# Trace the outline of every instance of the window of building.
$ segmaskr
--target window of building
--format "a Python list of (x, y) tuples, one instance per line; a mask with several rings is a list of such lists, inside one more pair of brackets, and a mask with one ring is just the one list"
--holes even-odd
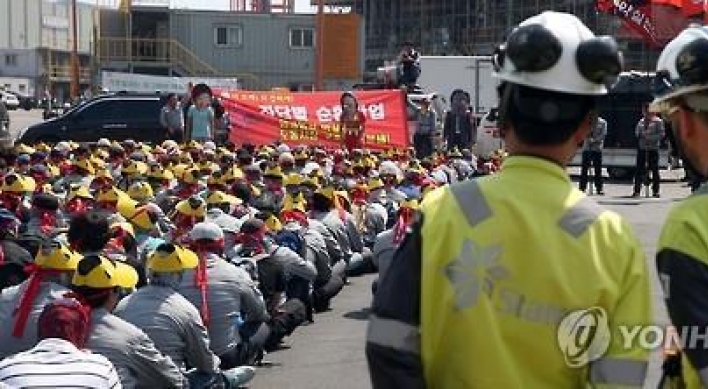
[(314, 29), (310, 28), (291, 28), (290, 31), (290, 48), (314, 48)]
[(17, 54), (5, 54), (5, 65), (8, 66), (17, 66)]
[(240, 26), (218, 26), (214, 28), (214, 44), (219, 47), (236, 47), (241, 46), (242, 42), (242, 30)]

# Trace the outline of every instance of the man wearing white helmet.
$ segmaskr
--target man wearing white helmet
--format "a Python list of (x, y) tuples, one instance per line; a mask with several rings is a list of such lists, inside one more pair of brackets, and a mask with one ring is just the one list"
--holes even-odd
[[(601, 208), (572, 185), (565, 168), (590, 129), (590, 116), (596, 111), (595, 96), (607, 94), (605, 82), (621, 72), (621, 56), (612, 37), (597, 37), (572, 14), (545, 12), (521, 22), (495, 54), (496, 75), (500, 80), (502, 128), (510, 155), (500, 172), (494, 176), (460, 182), (427, 194), (408, 236), (403, 240), (374, 297), (367, 336), (367, 355), (374, 388), (560, 388), (605, 387), (642, 388), (648, 354), (637, 345), (624, 345), (619, 326), (651, 323), (652, 315), (649, 278), (641, 246), (626, 222), (619, 215)], [(576, 327), (581, 319), (593, 321), (601, 327), (600, 336), (580, 336)]]
[[(686, 29), (665, 47), (659, 58), (655, 86), (656, 98), (649, 108), (653, 111), (661, 114), (670, 122), (679, 152), (685, 163), (685, 167), (690, 170), (704, 182), (708, 176), (708, 79), (708, 27), (693, 26)], [(706, 243), (708, 239), (708, 192), (703, 184), (694, 194), (671, 211), (659, 239), (657, 259), (657, 266), (670, 318), (677, 328), (705, 329), (708, 325), (708, 252)], [(708, 351), (705, 338), (701, 341), (689, 339), (683, 349), (686, 359), (681, 364), (688, 389), (708, 386)]]

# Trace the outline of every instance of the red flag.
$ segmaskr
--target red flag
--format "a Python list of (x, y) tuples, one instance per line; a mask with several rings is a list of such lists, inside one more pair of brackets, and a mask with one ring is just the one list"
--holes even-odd
[(683, 15), (688, 17), (700, 15), (703, 13), (707, 3), (703, 0), (683, 0), (681, 9)]
[[(655, 47), (661, 47), (662, 45), (656, 31), (655, 24), (651, 14), (651, 4), (649, 0), (599, 0), (596, 4), (597, 9), (607, 13), (613, 14), (623, 19), (624, 25), (641, 36), (648, 45)], [(658, 0), (661, 1), (683, 1), (681, 0)]]
[(672, 6), (678, 8), (682, 8), (683, 6), (684, 0), (651, 0), (651, 3), (655, 5), (667, 5)]
[(598, 0), (596, 3), (596, 10), (600, 12), (608, 13), (612, 13), (613, 10), (615, 6), (613, 0)]

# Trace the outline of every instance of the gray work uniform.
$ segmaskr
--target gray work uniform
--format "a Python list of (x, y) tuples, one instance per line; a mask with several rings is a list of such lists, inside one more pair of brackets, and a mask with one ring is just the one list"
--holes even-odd
[(325, 283), (330, 279), (332, 274), (331, 261), (325, 240), (321, 233), (311, 228), (303, 228), (303, 236), (305, 243), (305, 251), (304, 255), (306, 261), (313, 263), (317, 271), (317, 276), (315, 280), (315, 284), (321, 283)]
[(184, 131), (185, 122), (182, 110), (178, 104), (175, 108), (170, 107), (169, 105), (165, 105), (162, 109), (160, 113), (160, 122), (163, 127), (169, 128), (181, 131)]
[(338, 262), (344, 258), (343, 253), (338, 241), (334, 234), (325, 224), (318, 220), (314, 219), (308, 219), (308, 229), (313, 230), (319, 233), (322, 237), (325, 243), (328, 254), (330, 259), (330, 263), (333, 264)]
[(394, 229), (389, 229), (379, 234), (376, 239), (373, 249), (373, 255), (372, 260), (375, 266), (377, 267), (379, 275), (379, 281), (383, 280), (386, 272), (392, 261), (398, 246), (393, 243), (394, 233)]
[(46, 304), (56, 299), (62, 298), (64, 294), (70, 292), (67, 288), (54, 282), (44, 281), (40, 284), (40, 289), (32, 305), (24, 331), (23, 337), (19, 338), (14, 337), (12, 334), (16, 318), (15, 312), (30, 280), (25, 280), (22, 284), (3, 289), (0, 293), (0, 333), (0, 360), (6, 357), (31, 348), (35, 346), (38, 342), (37, 334), (38, 322), (39, 317)]
[(357, 253), (362, 253), (364, 250), (364, 245), (362, 235), (356, 225), (355, 219), (351, 213), (347, 212), (344, 222), (347, 235), (350, 245), (352, 252)]
[(608, 125), (606, 121), (602, 118), (598, 116), (595, 126), (592, 127), (589, 133), (587, 138), (584, 143), (583, 148), (586, 151), (602, 151), (605, 139), (607, 135), (607, 129)]
[(341, 220), (337, 210), (332, 210), (325, 212), (312, 212), (312, 218), (323, 223), (334, 236), (338, 243), (342, 253), (342, 258), (347, 262), (351, 259), (352, 253), (351, 247), (345, 224)]
[[(210, 347), (215, 354), (221, 356), (230, 352), (242, 341), (238, 330), (237, 322), (240, 317), (246, 322), (253, 323), (261, 323), (269, 320), (264, 302), (260, 294), (245, 272), (234, 265), (215, 255), (208, 254), (206, 260), (208, 286), (207, 303), (210, 313), (210, 321), (207, 325), (210, 341)], [(194, 282), (194, 271), (188, 271), (185, 275), (179, 289), (180, 293), (198, 309), (202, 306), (201, 292)]]
[(103, 309), (99, 308), (92, 311), (90, 335), (86, 344), (86, 348), (91, 351), (102, 355), (109, 359), (116, 368), (124, 388), (183, 388), (188, 386), (186, 379), (171, 359), (158, 351), (153, 342), (145, 333), (135, 326)]
[(294, 276), (296, 276), (308, 281), (313, 281), (317, 275), (317, 271), (313, 263), (305, 260), (302, 256), (290, 249), (290, 248), (274, 244), (270, 246), (269, 253), (271, 258), (282, 265), (284, 269), (286, 277), (289, 279)]
[(197, 309), (179, 293), (168, 287), (149, 285), (124, 298), (116, 308), (114, 314), (141, 329), (153, 340), (157, 349), (170, 358), (181, 370), (186, 370), (186, 365), (206, 373), (214, 373), (218, 371), (219, 361), (218, 357), (210, 350), (208, 334)]
[(636, 127), (635, 132), (638, 139), (638, 146), (640, 150), (657, 150), (661, 147), (661, 142), (665, 135), (665, 129), (663, 121), (659, 118), (653, 118), (649, 121), (642, 117), (639, 121)]

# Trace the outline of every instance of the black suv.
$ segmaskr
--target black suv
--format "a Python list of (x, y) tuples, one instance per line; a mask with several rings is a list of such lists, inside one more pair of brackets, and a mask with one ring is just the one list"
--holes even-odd
[(128, 139), (146, 142), (161, 142), (167, 138), (167, 129), (161, 126), (159, 119), (161, 110), (166, 102), (166, 96), (155, 94), (135, 94), (117, 93), (119, 94), (103, 95), (83, 103), (75, 107), (62, 116), (29, 127), (21, 132), (17, 140), (18, 143), (32, 144), (40, 141), (51, 143), (68, 140), (80, 142), (95, 142), (102, 138), (120, 141)]

